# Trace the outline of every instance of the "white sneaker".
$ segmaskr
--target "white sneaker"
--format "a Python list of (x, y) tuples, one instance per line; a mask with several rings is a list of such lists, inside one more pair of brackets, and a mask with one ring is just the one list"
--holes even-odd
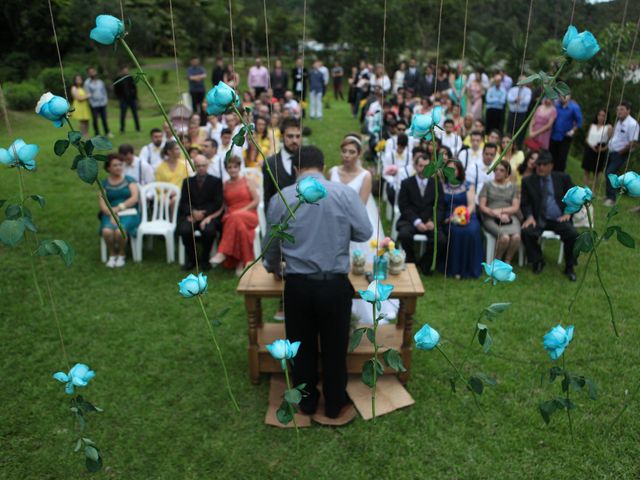
[(123, 256), (117, 256), (115, 262), (114, 266), (117, 267), (124, 267), (125, 265), (125, 257)]
[(106, 267), (109, 268), (114, 268), (116, 265), (116, 257), (111, 255), (106, 263)]
[(603, 203), (603, 206), (608, 207), (613, 207), (615, 205), (615, 201), (610, 199), (605, 199)]

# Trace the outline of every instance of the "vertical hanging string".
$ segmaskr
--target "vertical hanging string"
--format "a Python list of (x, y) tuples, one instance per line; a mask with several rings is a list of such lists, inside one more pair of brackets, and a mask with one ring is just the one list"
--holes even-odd
[[(41, 273), (44, 278), (50, 305), (59, 339), (62, 355), (68, 371), (71, 369), (70, 363), (66, 349), (57, 310), (48, 275), (46, 269), (43, 269)], [(12, 129), (7, 109), (3, 90), (0, 85), (0, 102), (8, 134), (11, 139), (13, 135)], [(35, 267), (33, 263), (33, 254), (29, 251), (32, 272), (40, 298), (42, 306), (44, 304), (37, 281)], [(19, 177), (20, 189), (24, 191), (22, 173), (22, 167), (17, 167)], [(33, 232), (33, 236), (37, 246), (39, 242), (37, 233)], [(27, 241), (25, 235), (25, 242), (28, 251), (29, 249)], [(40, 257), (41, 265), (44, 260)], [(63, 78), (65, 73), (62, 72)], [(21, 198), (22, 202), (25, 199)]]
[(124, 25), (124, 15), (123, 0), (120, 0), (119, 2), (121, 17), (121, 19)]
[[(189, 177), (189, 167), (188, 169), (187, 159), (184, 159), (184, 165), (186, 176), (185, 180), (187, 188), (188, 200), (190, 216), (192, 220), (190, 223), (191, 225), (193, 248), (196, 271), (197, 276), (199, 273), (199, 261), (197, 251), (197, 246), (195, 236), (195, 228), (193, 218), (192, 202), (191, 195)], [(172, 34), (175, 70), (176, 74), (176, 87), (179, 100), (179, 105), (184, 106), (181, 93), (179, 70), (177, 55), (177, 46), (175, 32), (174, 20), (172, 4), (172, 0), (169, 0), (170, 21)], [(182, 122), (184, 125), (184, 118), (183, 113), (184, 109), (180, 109)], [(207, 256), (210, 252), (206, 252)]]
[[(381, 53), (382, 73), (382, 81), (381, 85), (382, 91), (382, 97), (384, 101), (384, 90), (386, 70), (385, 66), (386, 54), (386, 38), (387, 16), (387, 0), (384, 0), (383, 19), (382, 51)], [(382, 177), (378, 183), (378, 205), (376, 233), (375, 239), (378, 246), (381, 244), (381, 214), (380, 214), (382, 206)], [(378, 165), (377, 166), (377, 171), (382, 173), (382, 167), (381, 163), (384, 152), (379, 152), (377, 156)], [(378, 253), (374, 252), (374, 259)], [(380, 122), (384, 123), (383, 117)], [(382, 109), (382, 105), (380, 105), (381, 111)]]
[(67, 93), (66, 80), (65, 80), (63, 67), (60, 49), (57, 35), (55, 27), (55, 23), (52, 8), (51, 0), (48, 0), (48, 4), (50, 15), (52, 27), (53, 34), (56, 46), (57, 54), (59, 62), (60, 68), (61, 77), (65, 99), (69, 100)]
[(571, 13), (569, 25), (573, 25), (574, 16), (576, 7), (576, 0), (573, 0), (572, 4), (572, 8)]
[[(627, 62), (624, 67), (627, 68), (631, 63), (633, 56), (638, 35), (638, 30), (640, 27), (640, 15), (639, 17), (636, 26), (635, 32)], [(622, 75), (623, 81), (621, 90), (620, 99), (618, 104), (622, 103), (626, 84), (625, 75), (624, 70)], [(627, 159), (625, 163), (625, 168), (623, 173), (627, 173), (629, 166), (631, 155), (631, 148), (627, 153)], [(605, 181), (609, 181), (608, 180), (605, 176)]]
[[(625, 0), (620, 28), (616, 50), (611, 70), (611, 78), (608, 93), (607, 102), (605, 110), (605, 118), (608, 118), (608, 116), (612, 94), (613, 86), (616, 75), (615, 71), (618, 63), (618, 58), (620, 51), (628, 5), (628, 0)], [(595, 174), (592, 184), (592, 191), (596, 192), (596, 196), (599, 194), (600, 188), (599, 184), (597, 193), (596, 191), (596, 181), (597, 177)], [(599, 150), (596, 161), (596, 167), (595, 171), (597, 172), (600, 164), (601, 151)], [(602, 171), (606, 172), (610, 156), (606, 155), (605, 164)], [(601, 144), (604, 136), (604, 129), (601, 135)], [(605, 183), (607, 180), (605, 177)]]
[[(302, 69), (301, 76), (302, 74), (301, 87), (301, 106), (302, 108), (302, 102), (304, 102), (305, 88), (304, 72), (305, 64), (305, 54), (306, 32), (306, 20), (307, 4), (307, 0), (303, 0), (303, 21), (302, 44), (301, 55), (302, 65)], [(300, 169), (301, 153), (301, 149), (304, 137), (302, 136), (300, 143), (300, 147), (298, 151), (298, 169)], [(305, 110), (301, 108), (300, 128), (301, 135), (303, 131), (304, 115), (301, 113)]]
[(234, 85), (232, 86), (237, 93), (239, 87), (236, 81), (237, 75), (235, 67), (235, 51), (233, 31), (233, 27), (232, 4), (232, 0), (228, 0), (229, 22), (229, 26), (231, 49), (232, 69), (233, 81)]

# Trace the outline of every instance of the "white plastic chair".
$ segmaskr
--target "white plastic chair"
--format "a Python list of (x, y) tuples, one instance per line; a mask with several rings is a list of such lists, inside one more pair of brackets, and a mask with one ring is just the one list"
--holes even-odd
[[(106, 243), (103, 237), (100, 235), (100, 241), (101, 261), (105, 264), (108, 260), (108, 251)], [(139, 261), (137, 251), (137, 239), (138, 238), (134, 237), (129, 238), (129, 242), (131, 249), (131, 253), (133, 261), (135, 262)]]
[(564, 244), (561, 240), (560, 236), (554, 232), (550, 230), (544, 230), (540, 238), (540, 242), (541, 250), (543, 250), (545, 241), (550, 240), (555, 240), (560, 241), (559, 254), (557, 262), (559, 266), (562, 262), (564, 257)]
[[(171, 263), (175, 261), (175, 243), (174, 238), (177, 222), (177, 212), (181, 193), (179, 188), (171, 183), (161, 182), (153, 182), (140, 187), (140, 198), (143, 199), (141, 207), (142, 213), (142, 221), (139, 227), (136, 242), (138, 261), (142, 261), (142, 252), (143, 238), (145, 235), (162, 236), (165, 238), (167, 256), (167, 263)], [(147, 210), (147, 197), (152, 203), (150, 215)], [(172, 196), (175, 198), (172, 212), (170, 206)]]

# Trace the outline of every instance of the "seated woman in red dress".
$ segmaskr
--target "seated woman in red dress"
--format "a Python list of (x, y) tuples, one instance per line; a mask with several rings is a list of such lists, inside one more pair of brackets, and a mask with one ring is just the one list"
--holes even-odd
[(226, 163), (226, 169), (230, 178), (224, 184), (223, 189), (225, 208), (225, 212), (222, 218), (222, 237), (219, 244), (218, 252), (209, 260), (213, 267), (225, 262), (225, 266), (236, 267), (236, 274), (240, 274), (246, 265), (254, 259), (253, 244), (256, 226), (258, 225), (257, 207), (259, 203), (259, 196), (256, 185), (248, 178), (240, 175), (241, 159), (236, 156), (231, 156)]

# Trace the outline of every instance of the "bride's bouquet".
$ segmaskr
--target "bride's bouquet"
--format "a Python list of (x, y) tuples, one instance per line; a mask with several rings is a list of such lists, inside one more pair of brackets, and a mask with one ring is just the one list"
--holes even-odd
[(463, 226), (468, 224), (470, 220), (470, 213), (466, 206), (461, 205), (461, 206), (456, 207), (453, 213), (451, 220), (454, 224)]

